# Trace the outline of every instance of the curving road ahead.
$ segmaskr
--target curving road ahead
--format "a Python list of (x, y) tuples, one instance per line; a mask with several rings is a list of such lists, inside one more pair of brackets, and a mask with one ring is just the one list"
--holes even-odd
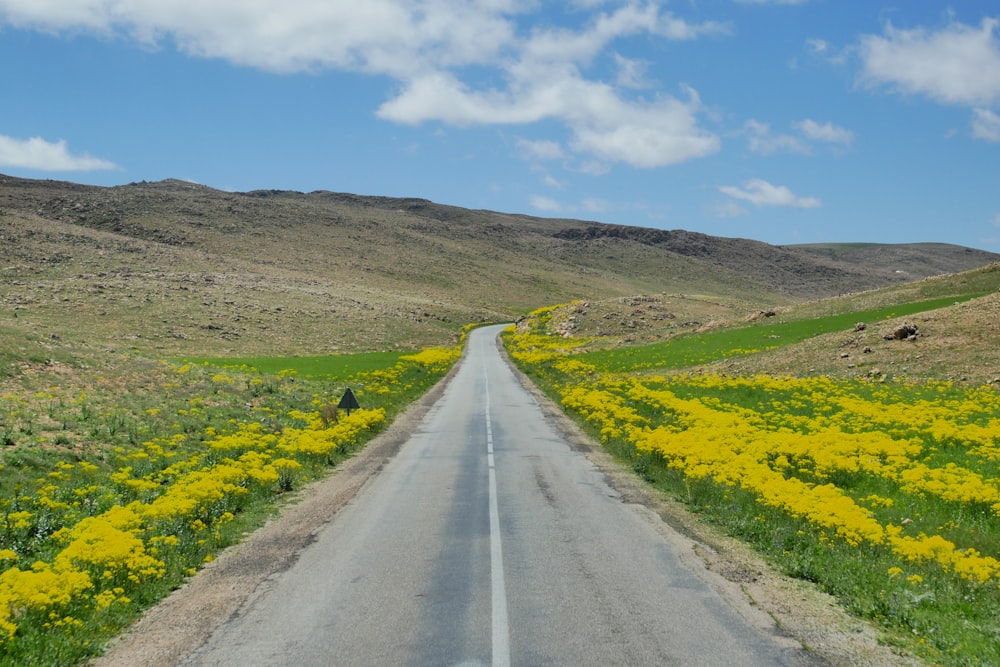
[(462, 364), (443, 394), (399, 453), (317, 536), (292, 567), (271, 578), (183, 664), (190, 665), (650, 665), (808, 665), (814, 660), (799, 646), (751, 623), (707, 583), (703, 572), (686, 565), (668, 529), (650, 511), (624, 503), (587, 458), (569, 447), (504, 361), (494, 342), (501, 326), (473, 331)]

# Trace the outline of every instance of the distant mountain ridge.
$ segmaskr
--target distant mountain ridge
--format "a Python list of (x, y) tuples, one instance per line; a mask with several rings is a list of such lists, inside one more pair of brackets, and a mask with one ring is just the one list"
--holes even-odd
[(0, 176), (0, 240), (6, 266), (0, 268), (0, 312), (34, 316), (38, 332), (57, 327), (64, 310), (74, 307), (79, 334), (96, 340), (122, 340), (167, 351), (218, 347), (235, 350), (277, 349), (289, 353), (417, 345), (448, 338), (459, 324), (482, 319), (513, 319), (532, 308), (579, 299), (614, 298), (646, 293), (711, 295), (746, 303), (747, 309), (871, 289), (943, 273), (957, 272), (998, 261), (1000, 255), (946, 244), (773, 246), (754, 240), (715, 237), (691, 231), (655, 229), (467, 209), (410, 197), (379, 197), (322, 191), (308, 193), (274, 190), (227, 192), (175, 179), (105, 187)]

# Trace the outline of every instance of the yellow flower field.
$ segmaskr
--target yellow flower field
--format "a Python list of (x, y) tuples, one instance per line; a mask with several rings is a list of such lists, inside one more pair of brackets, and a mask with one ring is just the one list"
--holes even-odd
[(994, 621), (1000, 611), (1000, 393), (993, 387), (957, 387), (945, 382), (879, 382), (811, 377), (692, 375), (653, 376), (643, 373), (608, 373), (574, 355), (563, 338), (509, 331), (505, 339), (515, 361), (612, 450), (632, 462), (637, 471), (768, 553), (789, 572), (812, 580), (840, 597), (847, 607), (895, 631), (902, 630), (917, 638), (918, 650), (945, 664), (990, 664), (1000, 661), (1000, 636)]
[[(84, 393), (67, 400), (58, 386), (27, 398), (9, 393), (0, 397), (0, 405), (12, 406), (28, 428), (18, 430), (44, 443), (49, 439), (36, 424), (77, 419), (79, 427), (109, 443), (93, 450), (94, 458), (60, 460), (35, 479), (24, 479), (0, 494), (0, 664), (72, 664), (95, 650), (144, 607), (163, 595), (265, 515), (269, 505), (282, 494), (317, 476), (380, 429), (387, 420), (387, 407), (398, 409), (441, 377), (461, 354), (458, 347), (429, 349), (401, 358), (395, 366), (349, 378), (364, 408), (339, 412), (330, 408), (330, 396), (303, 394), (314, 386), (289, 373), (271, 382), (272, 392), (261, 397), (262, 380), (249, 369), (237, 371), (187, 365), (163, 370), (159, 406), (92, 410)], [(151, 437), (137, 438), (145, 430)], [(38, 413), (40, 403), (48, 414)]]

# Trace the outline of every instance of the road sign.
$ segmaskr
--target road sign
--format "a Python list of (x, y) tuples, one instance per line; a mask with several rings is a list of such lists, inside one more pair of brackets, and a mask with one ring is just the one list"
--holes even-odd
[(351, 410), (361, 408), (351, 389), (348, 388), (338, 404), (338, 409), (346, 409), (348, 416)]

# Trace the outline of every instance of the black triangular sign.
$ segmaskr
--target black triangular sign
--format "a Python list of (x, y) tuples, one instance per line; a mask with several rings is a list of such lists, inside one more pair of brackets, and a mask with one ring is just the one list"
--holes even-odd
[(349, 415), (351, 410), (361, 408), (351, 389), (348, 388), (338, 404), (338, 408), (347, 410), (347, 414)]

